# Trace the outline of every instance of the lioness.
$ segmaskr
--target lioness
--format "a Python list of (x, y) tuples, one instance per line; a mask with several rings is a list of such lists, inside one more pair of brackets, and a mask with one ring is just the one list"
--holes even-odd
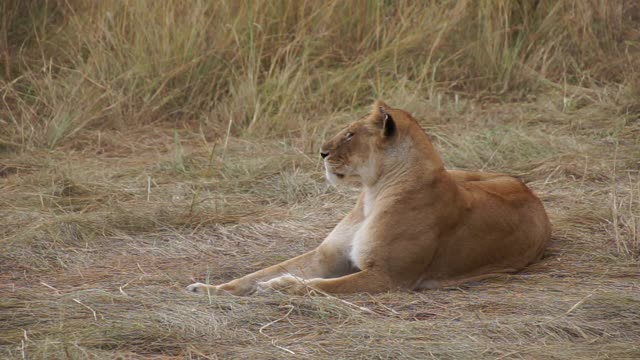
[(445, 170), (442, 160), (418, 122), (407, 112), (387, 106), (384, 102), (377, 101), (368, 116), (352, 123), (321, 147), (328, 180), (333, 183), (352, 182), (362, 184), (363, 189), (354, 207), (317, 248), (303, 255), (218, 286), (196, 283), (188, 286), (188, 290), (201, 293), (244, 295), (275, 290), (304, 295), (311, 288), (328, 293), (380, 292), (395, 289), (421, 289), (455, 285), (504, 273), (517, 272), (540, 258), (550, 238), (551, 226), (541, 201), (519, 180), (502, 174)]

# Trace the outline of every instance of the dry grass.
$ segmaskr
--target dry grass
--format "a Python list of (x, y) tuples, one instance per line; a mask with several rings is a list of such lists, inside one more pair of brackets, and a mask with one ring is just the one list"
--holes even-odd
[[(0, 12), (0, 357), (37, 359), (132, 358), (528, 358), (640, 358), (640, 59), (640, 19), (635, 1), (437, 1), (421, 2), (343, 1), (309, 2), (265, 1), (52, 1), (3, 1)], [(449, 167), (514, 173), (527, 181), (542, 198), (554, 224), (554, 240), (544, 259), (520, 274), (452, 289), (333, 297), (192, 297), (183, 287), (197, 279), (217, 284), (314, 248), (353, 203), (356, 191), (326, 186), (317, 152), (320, 143), (344, 123), (361, 115), (374, 97), (410, 111), (423, 122)]]

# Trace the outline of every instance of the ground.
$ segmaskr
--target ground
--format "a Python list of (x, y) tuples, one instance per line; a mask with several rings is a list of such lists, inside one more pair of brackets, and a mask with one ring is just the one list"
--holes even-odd
[(188, 127), (146, 126), (130, 133), (115, 130), (85, 131), (72, 147), (16, 153), (2, 159), (2, 253), (0, 257), (0, 354), (9, 358), (100, 358), (117, 355), (134, 358), (280, 358), (292, 357), (333, 358), (640, 358), (640, 275), (638, 256), (640, 123), (596, 104), (563, 112), (563, 99), (551, 97), (513, 103), (452, 100), (448, 102), (387, 100), (413, 112), (433, 139), (449, 168), (506, 172), (521, 177), (541, 197), (553, 223), (553, 240), (542, 261), (517, 274), (449, 289), (340, 296), (306, 296), (202, 297), (186, 293), (185, 286), (195, 281), (222, 283), (314, 248), (353, 204), (358, 189), (335, 188), (325, 184), (317, 144), (359, 113), (330, 115), (323, 133), (310, 140), (295, 138), (251, 141), (234, 136), (214, 143), (211, 136)]

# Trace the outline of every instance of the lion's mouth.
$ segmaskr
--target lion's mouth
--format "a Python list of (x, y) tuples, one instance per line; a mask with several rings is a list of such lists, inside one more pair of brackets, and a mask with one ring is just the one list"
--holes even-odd
[(334, 179), (341, 180), (346, 179), (347, 175), (344, 170), (340, 167), (342, 166), (331, 166), (329, 163), (328, 165), (325, 161), (325, 167), (327, 176), (333, 177)]

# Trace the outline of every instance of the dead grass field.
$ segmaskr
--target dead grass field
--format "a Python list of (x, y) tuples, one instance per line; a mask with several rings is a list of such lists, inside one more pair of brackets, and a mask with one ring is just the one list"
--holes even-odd
[[(9, 1), (1, 3), (0, 106), (0, 358), (26, 359), (144, 358), (233, 359), (237, 358), (638, 359), (640, 353), (640, 8), (631, 1), (478, 1), (398, 3), (359, 1), (298, 2), (190, 1), (156, 2), (141, 1)], [(323, 140), (349, 121), (362, 115), (376, 97), (413, 113), (430, 135), (449, 168), (506, 172), (523, 178), (541, 197), (554, 225), (553, 241), (543, 260), (518, 274), (450, 289), (341, 296), (195, 297), (183, 289), (194, 281), (221, 283), (314, 248), (353, 204), (358, 189), (336, 189), (326, 184), (317, 150)]]

